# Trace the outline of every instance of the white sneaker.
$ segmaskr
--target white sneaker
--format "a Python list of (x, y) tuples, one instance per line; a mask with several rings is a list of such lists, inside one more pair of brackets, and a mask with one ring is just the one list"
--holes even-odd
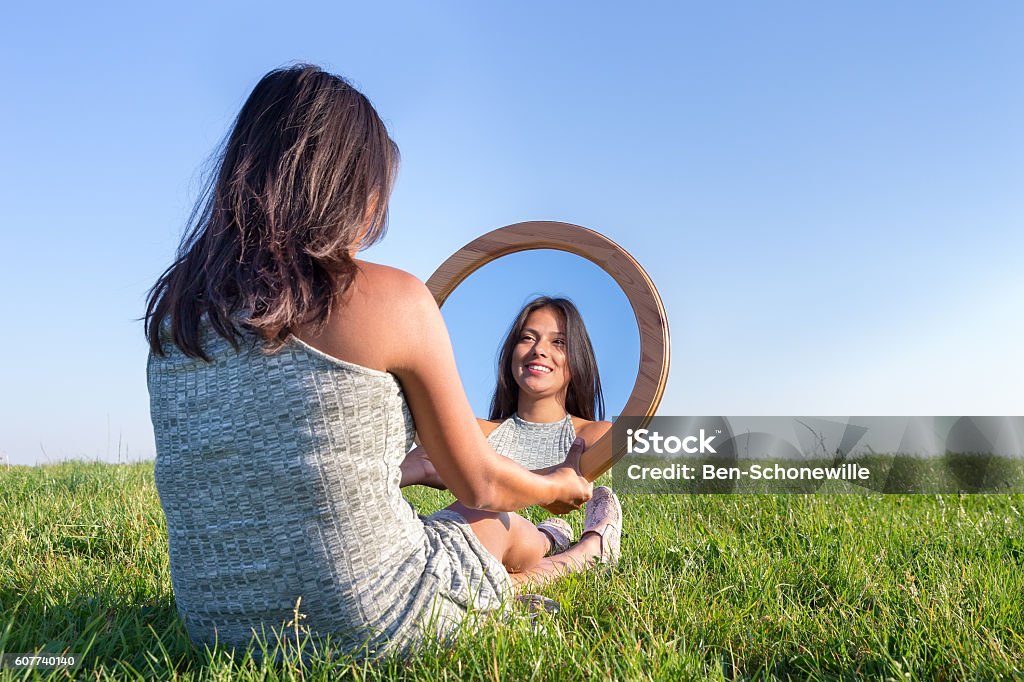
[(581, 540), (589, 533), (593, 533), (601, 537), (600, 552), (597, 562), (613, 565), (617, 564), (621, 556), (622, 509), (618, 499), (614, 492), (606, 486), (601, 486), (594, 489), (592, 497), (586, 506), (584, 525), (584, 529)]

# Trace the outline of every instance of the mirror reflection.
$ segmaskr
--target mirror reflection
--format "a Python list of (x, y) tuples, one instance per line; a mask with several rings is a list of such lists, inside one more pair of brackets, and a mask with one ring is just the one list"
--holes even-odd
[[(569, 299), (578, 311), (589, 335), (604, 395), (605, 419), (611, 420), (623, 409), (633, 388), (639, 365), (639, 334), (634, 314), (625, 294), (609, 275), (588, 260), (565, 252), (553, 250), (534, 250), (507, 255), (480, 268), (459, 285), (441, 308), (451, 336), (458, 368), (475, 414), (481, 418), (489, 417), (492, 398), (499, 381), (498, 368), (500, 351), (511, 326), (527, 303), (541, 296)], [(519, 377), (528, 381), (545, 381), (539, 374), (537, 378)]]

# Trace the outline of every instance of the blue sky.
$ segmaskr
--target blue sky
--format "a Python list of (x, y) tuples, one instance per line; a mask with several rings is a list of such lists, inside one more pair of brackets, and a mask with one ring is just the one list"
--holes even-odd
[[(248, 2), (152, 7), (139, 3), (10, 7), (1, 28), (3, 161), (0, 165), (0, 224), (5, 248), (0, 280), (0, 451), (15, 462), (153, 456), (144, 373), (146, 350), (139, 323), (145, 292), (172, 256), (208, 158), (253, 85), (268, 69), (296, 61), (311, 61), (348, 77), (373, 100), (403, 152), (388, 237), (363, 255), (426, 278), (449, 254), (482, 232), (524, 219), (564, 220), (599, 230), (629, 250), (650, 273), (664, 297), (672, 330), (672, 372), (660, 413), (753, 415), (1024, 414), (1021, 304), (1024, 294), (1024, 7), (1018, 3), (655, 3), (517, 3), (506, 8), (454, 2), (284, 5)], [(454, 338), (478, 326), (452, 321)], [(468, 384), (479, 370), (461, 367)]]

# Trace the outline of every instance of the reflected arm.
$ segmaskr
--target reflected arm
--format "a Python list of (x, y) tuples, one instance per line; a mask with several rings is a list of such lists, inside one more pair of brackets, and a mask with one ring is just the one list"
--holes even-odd
[(421, 485), (447, 491), (447, 487), (434, 466), (424, 448), (416, 445), (406, 456), (400, 466), (401, 470), (401, 478), (400, 487), (406, 487), (410, 485)]
[[(441, 490), (448, 490), (430, 459), (429, 455), (420, 443), (419, 435), (417, 432), (415, 439), (416, 446), (407, 455), (401, 466), (401, 480), (400, 487), (405, 487), (411, 485), (422, 485)], [(477, 418), (477, 421), (485, 437), (496, 428), (496, 424), (489, 421)], [(550, 469), (543, 472), (534, 472), (544, 474), (550, 473)]]

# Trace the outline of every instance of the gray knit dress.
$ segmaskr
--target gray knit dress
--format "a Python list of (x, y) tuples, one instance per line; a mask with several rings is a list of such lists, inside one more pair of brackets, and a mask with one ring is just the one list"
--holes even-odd
[(151, 414), (156, 437), (156, 484), (167, 521), (171, 576), (177, 606), (193, 643), (245, 648), (255, 633), (272, 640), (276, 632), (293, 630), (296, 611), (301, 625), (318, 642), (328, 635), (335, 646), (357, 657), (409, 649), (428, 635), (445, 638), (472, 615), (504, 608), (512, 585), (502, 565), (481, 544), (462, 517), (446, 510), (425, 518), (417, 515), (399, 492), (400, 464), (412, 443), (414, 425), (399, 383), (391, 374), (340, 361), (291, 337), (279, 351), (268, 354), (254, 336), (247, 336), (240, 353), (207, 328), (201, 341), (212, 362), (187, 357), (168, 343), (166, 357), (150, 356), (148, 367)]
[(529, 422), (514, 414), (492, 431), (488, 436), (488, 440), (496, 452), (514, 460), (526, 468), (532, 470), (542, 469), (559, 464), (564, 460), (576, 436), (571, 416), (567, 414), (563, 421), (544, 423)]

